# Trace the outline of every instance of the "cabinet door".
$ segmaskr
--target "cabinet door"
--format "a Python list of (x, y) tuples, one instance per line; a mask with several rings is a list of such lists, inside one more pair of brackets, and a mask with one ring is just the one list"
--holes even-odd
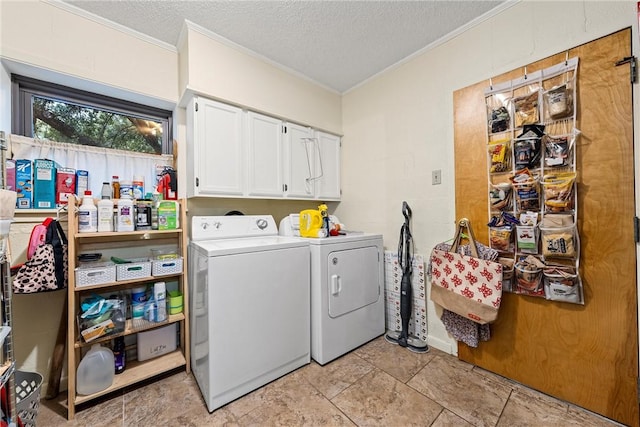
[(282, 124), (280, 120), (249, 111), (247, 115), (247, 137), (248, 163), (247, 169), (248, 175), (248, 196), (261, 196), (282, 197), (284, 189), (282, 175)]
[(286, 187), (285, 196), (289, 198), (313, 198), (315, 194), (314, 188), (315, 166), (315, 161), (318, 151), (318, 144), (312, 140), (313, 133), (310, 128), (290, 123), (287, 123), (285, 137), (285, 181)]
[(341, 197), (340, 177), (341, 165), (340, 155), (341, 143), (341, 137), (323, 132), (316, 131), (316, 136), (319, 147), (319, 155), (316, 159), (316, 167), (317, 173), (320, 177), (316, 182), (316, 198), (322, 200), (339, 200)]
[(193, 125), (189, 121), (188, 125), (193, 133), (192, 144), (187, 148), (190, 155), (188, 159), (188, 169), (194, 168), (188, 173), (192, 178), (188, 185), (192, 187), (192, 191), (187, 190), (189, 195), (243, 195), (243, 173), (242, 118), (242, 109), (202, 98), (196, 97), (189, 113), (193, 114)]

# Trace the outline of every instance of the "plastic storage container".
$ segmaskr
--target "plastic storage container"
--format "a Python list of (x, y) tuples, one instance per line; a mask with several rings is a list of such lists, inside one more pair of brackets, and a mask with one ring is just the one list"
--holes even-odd
[(83, 395), (88, 395), (100, 392), (106, 389), (112, 385), (114, 377), (114, 356), (111, 350), (98, 344), (94, 344), (80, 362), (77, 372), (77, 393)]

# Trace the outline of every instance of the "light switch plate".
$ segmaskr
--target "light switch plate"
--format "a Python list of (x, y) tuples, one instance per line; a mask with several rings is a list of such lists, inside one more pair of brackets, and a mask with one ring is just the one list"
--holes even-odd
[(441, 170), (433, 170), (432, 173), (432, 185), (437, 185), (441, 184)]

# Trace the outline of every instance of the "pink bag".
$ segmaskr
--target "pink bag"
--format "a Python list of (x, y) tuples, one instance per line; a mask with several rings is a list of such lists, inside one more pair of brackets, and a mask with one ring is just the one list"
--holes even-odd
[[(431, 284), (431, 300), (446, 309), (481, 324), (490, 323), (496, 320), (501, 301), (503, 267), (500, 263), (481, 259), (479, 258), (473, 233), (468, 219), (461, 219), (450, 252), (434, 249), (431, 254), (432, 279)], [(457, 251), (462, 234), (462, 227), (467, 228), (470, 247), (473, 256), (461, 255)]]
[(53, 218), (46, 218), (41, 224), (37, 224), (32, 230), (27, 250), (27, 260), (31, 259), (35, 253), (38, 247), (44, 244), (46, 240), (47, 229)]

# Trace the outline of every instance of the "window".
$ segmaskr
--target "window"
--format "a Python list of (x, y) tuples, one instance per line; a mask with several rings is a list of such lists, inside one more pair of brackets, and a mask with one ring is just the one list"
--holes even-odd
[(95, 195), (99, 195), (103, 182), (110, 182), (116, 175), (122, 183), (142, 177), (145, 184), (145, 193), (152, 193), (157, 187), (159, 175), (168, 167), (173, 166), (171, 129), (172, 119), (170, 111), (159, 109), (19, 76), (12, 75), (12, 133), (9, 137), (11, 158), (28, 160), (47, 159), (54, 161), (56, 169), (82, 171), (87, 175), (88, 189)]
[(19, 76), (13, 75), (12, 101), (13, 113), (12, 133), (35, 138), (82, 145), (156, 154), (167, 154), (172, 152), (171, 135), (172, 112), (130, 102)]

